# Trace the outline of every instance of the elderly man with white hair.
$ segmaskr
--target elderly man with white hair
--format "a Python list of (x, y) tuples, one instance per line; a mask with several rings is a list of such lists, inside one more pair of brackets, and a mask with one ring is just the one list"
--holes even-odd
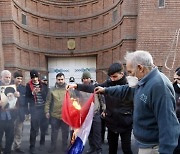
[[(3, 154), (11, 154), (11, 149), (14, 137), (14, 121), (16, 116), (16, 110), (4, 109), (2, 106), (2, 102), (0, 98), (0, 153), (2, 150), (2, 146), (1, 148), (2, 143), (2, 139), (4, 132), (5, 134), (6, 140), (5, 144), (5, 148), (4, 149)], [(10, 85), (11, 81), (11, 72), (7, 70), (3, 70), (1, 73), (1, 77), (0, 86), (5, 86)], [(17, 97), (19, 97), (19, 93), (16, 91), (14, 91), (14, 95)]]
[(107, 88), (99, 87), (95, 89), (96, 93), (103, 93), (125, 100), (133, 100), (134, 104), (133, 121), (133, 129), (134, 135), (139, 145), (139, 154), (173, 154), (173, 152), (178, 143), (178, 139), (180, 132), (178, 120), (176, 116), (175, 109), (175, 93), (172, 85), (169, 79), (155, 67), (153, 63), (153, 59), (150, 53), (146, 51), (134, 51), (136, 52), (127, 53), (125, 57), (126, 62), (126, 66), (127, 72), (129, 76), (127, 78), (129, 85), (117, 86)]

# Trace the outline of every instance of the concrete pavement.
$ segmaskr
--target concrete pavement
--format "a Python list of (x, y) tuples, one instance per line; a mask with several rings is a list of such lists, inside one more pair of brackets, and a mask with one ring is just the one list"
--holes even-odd
[[(23, 136), (21, 148), (25, 151), (25, 154), (29, 154), (29, 140), (30, 126), (30, 122), (28, 121), (27, 120), (24, 124)], [(49, 128), (49, 135), (46, 135), (46, 141), (44, 149), (41, 151), (37, 148), (39, 148), (39, 135), (37, 136), (36, 149), (37, 154), (48, 154), (48, 150), (50, 145), (50, 134), (51, 130), (50, 129), (52, 128)], [(60, 144), (61, 142), (61, 132), (59, 132), (58, 140), (57, 144), (57, 146), (59, 142), (59, 147), (58, 145), (55, 153), (52, 154), (62, 154), (64, 153), (60, 150), (62, 149)], [(133, 137), (132, 135), (132, 146), (133, 154), (137, 154), (137, 146)], [(107, 139), (105, 144), (103, 144), (103, 152), (101, 153), (105, 154), (108, 154), (108, 148)], [(121, 143), (120, 143), (121, 141), (119, 140), (118, 154), (123, 154), (123, 152), (121, 150)], [(85, 154), (85, 153), (89, 147), (87, 142), (85, 147), (84, 152), (83, 154)], [(13, 154), (18, 154), (15, 152), (13, 152)]]

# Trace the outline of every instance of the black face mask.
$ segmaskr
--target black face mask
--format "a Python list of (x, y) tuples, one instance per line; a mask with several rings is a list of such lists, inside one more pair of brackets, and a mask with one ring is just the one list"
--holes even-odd
[(111, 81), (111, 82), (113, 86), (118, 85), (119, 85), (121, 79), (120, 79), (116, 81)]
[(176, 93), (180, 93), (180, 89), (177, 84), (177, 82), (173, 83), (173, 86)]
[(125, 77), (124, 75), (122, 78), (116, 81), (109, 81), (111, 82), (111, 86), (122, 85), (126, 84), (127, 82), (126, 78)]

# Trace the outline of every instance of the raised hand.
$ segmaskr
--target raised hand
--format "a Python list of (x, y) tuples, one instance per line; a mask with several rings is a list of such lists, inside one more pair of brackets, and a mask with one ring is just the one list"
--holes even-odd
[(105, 88), (99, 86), (94, 89), (95, 93), (105, 93)]
[(73, 88), (76, 89), (77, 88), (77, 84), (69, 84), (66, 86), (66, 90), (73, 89)]

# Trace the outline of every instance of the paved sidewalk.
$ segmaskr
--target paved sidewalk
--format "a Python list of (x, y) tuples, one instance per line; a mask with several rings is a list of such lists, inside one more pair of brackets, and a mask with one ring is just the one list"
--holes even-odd
[[(27, 120), (24, 124), (24, 129), (22, 142), (22, 146), (21, 146), (22, 148), (25, 152), (25, 154), (29, 154), (29, 140), (30, 126), (30, 122), (28, 121)], [(39, 148), (39, 135), (37, 136), (36, 149), (37, 154), (49, 154), (48, 151), (50, 144), (50, 135), (51, 129), (49, 126), (49, 131), (48, 129), (49, 135), (46, 135), (46, 140), (45, 147), (43, 151), (39, 151), (38, 146)], [(137, 154), (137, 146), (136, 146), (134, 138), (132, 138), (132, 146), (133, 154)], [(103, 144), (103, 152), (101, 153), (105, 154), (108, 154), (108, 148), (107, 139), (105, 144)], [(60, 150), (62, 149), (59, 143), (59, 146), (57, 146), (56, 152), (52, 154), (62, 154), (64, 153)], [(119, 142), (119, 147), (118, 154), (123, 154), (121, 150), (121, 145)], [(85, 154), (85, 153), (89, 147), (87, 142), (85, 147), (84, 152), (83, 154)], [(61, 143), (60, 138), (61, 132), (59, 132), (58, 140), (57, 145), (58, 145), (58, 142)], [(13, 154), (18, 154), (15, 152), (13, 152)]]

